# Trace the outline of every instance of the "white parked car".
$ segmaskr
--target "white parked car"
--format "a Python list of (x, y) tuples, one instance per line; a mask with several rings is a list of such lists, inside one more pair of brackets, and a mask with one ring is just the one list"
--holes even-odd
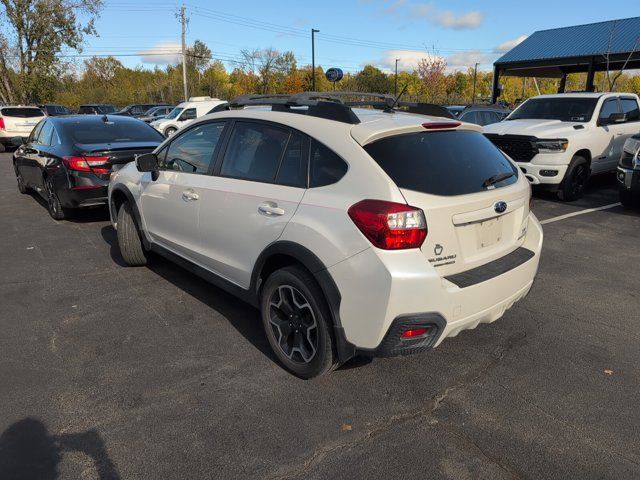
[(45, 115), (39, 107), (35, 106), (8, 106), (0, 106), (0, 152), (4, 152), (7, 146), (12, 145), (11, 138), (18, 137), (27, 138), (35, 126)]
[(187, 125), (194, 120), (210, 112), (214, 108), (227, 102), (212, 97), (192, 97), (186, 102), (182, 102), (175, 107), (163, 118), (149, 123), (164, 135), (168, 137), (172, 136), (177, 130)]
[(637, 95), (622, 93), (566, 93), (533, 97), (522, 104), (503, 121), (484, 127), (485, 135), (515, 161), (532, 184), (554, 189), (561, 200), (572, 201), (581, 197), (590, 175), (615, 171), (626, 139), (639, 132), (640, 126), (640, 113)]
[(151, 154), (143, 155), (111, 176), (108, 204), (122, 255), (128, 265), (145, 265), (149, 250), (161, 253), (261, 309), (264, 330), (275, 353), (286, 368), (305, 379), (322, 374), (356, 354), (387, 356), (419, 352), (437, 346), (443, 339), (501, 317), (505, 311), (529, 292), (537, 271), (543, 235), (541, 227), (529, 207), (531, 186), (515, 165), (481, 134), (480, 127), (449, 119), (361, 108), (302, 94), (285, 99), (253, 98), (237, 100), (231, 107), (273, 103), (273, 109), (240, 108), (204, 116), (165, 141)]

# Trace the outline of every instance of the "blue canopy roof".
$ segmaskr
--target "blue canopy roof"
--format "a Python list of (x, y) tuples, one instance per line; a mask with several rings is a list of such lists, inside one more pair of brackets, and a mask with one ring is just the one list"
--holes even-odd
[(635, 51), (640, 51), (640, 17), (629, 18), (568, 27), (537, 31), (497, 60), (495, 64), (503, 64), (578, 57), (601, 56), (605, 54), (628, 53)]

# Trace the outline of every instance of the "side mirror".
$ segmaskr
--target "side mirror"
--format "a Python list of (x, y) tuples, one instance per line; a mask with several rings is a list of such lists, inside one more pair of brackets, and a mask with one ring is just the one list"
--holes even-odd
[(613, 113), (608, 117), (604, 119), (601, 119), (600, 123), (603, 125), (607, 125), (614, 124), (623, 123), (627, 121), (627, 115), (626, 113), (616, 112), (617, 113)]
[(17, 147), (19, 147), (25, 144), (26, 143), (26, 139), (23, 137), (11, 137), (10, 142), (11, 145)]
[(136, 166), (139, 172), (157, 172), (159, 168), (158, 157), (153, 153), (147, 153), (146, 154), (136, 155), (135, 159)]

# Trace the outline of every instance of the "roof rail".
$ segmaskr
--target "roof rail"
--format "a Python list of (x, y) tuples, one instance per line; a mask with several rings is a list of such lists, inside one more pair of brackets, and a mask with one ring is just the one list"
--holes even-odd
[(387, 94), (355, 92), (305, 92), (294, 94), (267, 94), (263, 95), (249, 94), (237, 97), (226, 104), (221, 104), (210, 112), (240, 108), (248, 106), (271, 106), (273, 111), (288, 112), (308, 115), (351, 124), (357, 124), (361, 121), (353, 111), (351, 107), (370, 107), (390, 113), (401, 111), (450, 118), (456, 118), (446, 109), (438, 105), (413, 102), (398, 102), (395, 96)]

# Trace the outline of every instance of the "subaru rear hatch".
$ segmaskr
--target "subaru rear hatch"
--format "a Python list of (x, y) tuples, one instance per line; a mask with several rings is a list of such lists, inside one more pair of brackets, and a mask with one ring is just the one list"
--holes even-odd
[(420, 250), (443, 277), (468, 270), (502, 257), (516, 250), (523, 242), (526, 233), (530, 192), (528, 182), (521, 180), (519, 170), (487, 139), (477, 129), (457, 128), (455, 123), (440, 125), (434, 123), (435, 127), (414, 128), (410, 133), (404, 127), (400, 133), (391, 131), (364, 145), (365, 150), (396, 184), (409, 205), (422, 209), (426, 216), (428, 234)]

